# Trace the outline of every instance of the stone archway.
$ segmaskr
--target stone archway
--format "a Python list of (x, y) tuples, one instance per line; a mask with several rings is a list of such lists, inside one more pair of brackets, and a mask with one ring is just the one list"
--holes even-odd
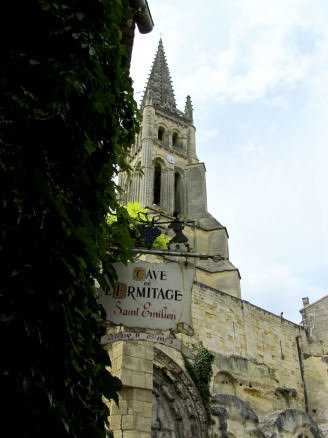
[(206, 414), (202, 402), (192, 381), (182, 368), (172, 359), (160, 350), (155, 348), (154, 351), (155, 354), (153, 372), (152, 435), (151, 433), (152, 438), (201, 438), (206, 436)]

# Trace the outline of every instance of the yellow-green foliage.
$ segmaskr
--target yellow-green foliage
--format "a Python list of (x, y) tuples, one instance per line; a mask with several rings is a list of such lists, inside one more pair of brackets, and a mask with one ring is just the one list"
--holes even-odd
[[(121, 206), (121, 208), (124, 208), (128, 214), (131, 220), (130, 221), (131, 225), (130, 226), (131, 231), (137, 235), (138, 241), (140, 241), (140, 235), (137, 230), (136, 226), (141, 223), (140, 219), (143, 221), (147, 221), (147, 217), (146, 214), (148, 213), (147, 209), (143, 209), (140, 203), (136, 202), (134, 203), (128, 202), (128, 206)], [(170, 239), (165, 237), (163, 233), (154, 241), (153, 248), (158, 249), (167, 249), (167, 244)], [(115, 222), (117, 222), (117, 214), (109, 214), (108, 219), (108, 224), (111, 225)]]

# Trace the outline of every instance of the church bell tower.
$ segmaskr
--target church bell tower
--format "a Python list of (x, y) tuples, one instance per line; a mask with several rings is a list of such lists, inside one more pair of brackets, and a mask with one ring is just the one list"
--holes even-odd
[(128, 160), (133, 170), (130, 175), (121, 174), (119, 183), (123, 190), (122, 204), (139, 202), (142, 207), (168, 218), (178, 215), (179, 219), (185, 223), (194, 224), (190, 227), (185, 226), (185, 232), (194, 251), (220, 255), (220, 259), (197, 260), (198, 278), (204, 283), (240, 298), (240, 279), (238, 270), (229, 262), (227, 230), (207, 210), (205, 165), (198, 160), (196, 153), (195, 128), (193, 120), (193, 110), (190, 96), (187, 96), (184, 112), (177, 108), (169, 70), (161, 38), (158, 47), (145, 90), (141, 105), (142, 119), (140, 131), (131, 150)]
[[(199, 212), (207, 209), (206, 202), (205, 171), (204, 163), (200, 163), (196, 155), (195, 136), (195, 128), (193, 124), (193, 112), (190, 96), (186, 98), (185, 110), (181, 111), (177, 109), (170, 75), (164, 51), (162, 40), (160, 40), (158, 48), (141, 104), (142, 118), (141, 131), (131, 152), (130, 163), (134, 170), (133, 174), (130, 179), (125, 179), (123, 183), (125, 190), (125, 202), (139, 201), (143, 207), (155, 207), (170, 215), (178, 213), (180, 218), (185, 218), (193, 219), (199, 216)], [(143, 174), (141, 179), (138, 172), (142, 168)]]

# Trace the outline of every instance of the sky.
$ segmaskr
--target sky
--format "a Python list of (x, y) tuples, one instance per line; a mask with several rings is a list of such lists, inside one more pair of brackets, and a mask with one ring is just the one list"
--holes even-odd
[(178, 109), (184, 110), (186, 96), (190, 95), (193, 103), (197, 154), (206, 167), (208, 211), (228, 229), (230, 260), (240, 271), (242, 298), (277, 315), (284, 311), (284, 317), (296, 323), (301, 322), (302, 297), (309, 297), (311, 303), (328, 294), (328, 171), (328, 2), (324, 0), (208, 0), (204, 2), (193, 0), (148, 0), (155, 27), (151, 33), (142, 35), (136, 30), (131, 68), (136, 100), (140, 103), (160, 38), (162, 38), (175, 93)]

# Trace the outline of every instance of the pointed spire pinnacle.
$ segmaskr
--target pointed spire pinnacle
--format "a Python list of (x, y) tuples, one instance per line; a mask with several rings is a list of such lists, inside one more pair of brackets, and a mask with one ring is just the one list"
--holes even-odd
[(162, 39), (160, 38), (157, 52), (155, 57), (142, 101), (141, 108), (143, 108), (149, 101), (148, 96), (152, 96), (152, 104), (172, 111), (176, 111), (176, 103), (169, 70), (167, 63), (163, 46)]
[(145, 93), (144, 100), (143, 98), (144, 104), (144, 106), (151, 105), (153, 105), (152, 91), (151, 88), (148, 88)]
[(185, 115), (189, 120), (193, 122), (193, 110), (190, 96), (188, 95), (186, 99), (185, 110)]

